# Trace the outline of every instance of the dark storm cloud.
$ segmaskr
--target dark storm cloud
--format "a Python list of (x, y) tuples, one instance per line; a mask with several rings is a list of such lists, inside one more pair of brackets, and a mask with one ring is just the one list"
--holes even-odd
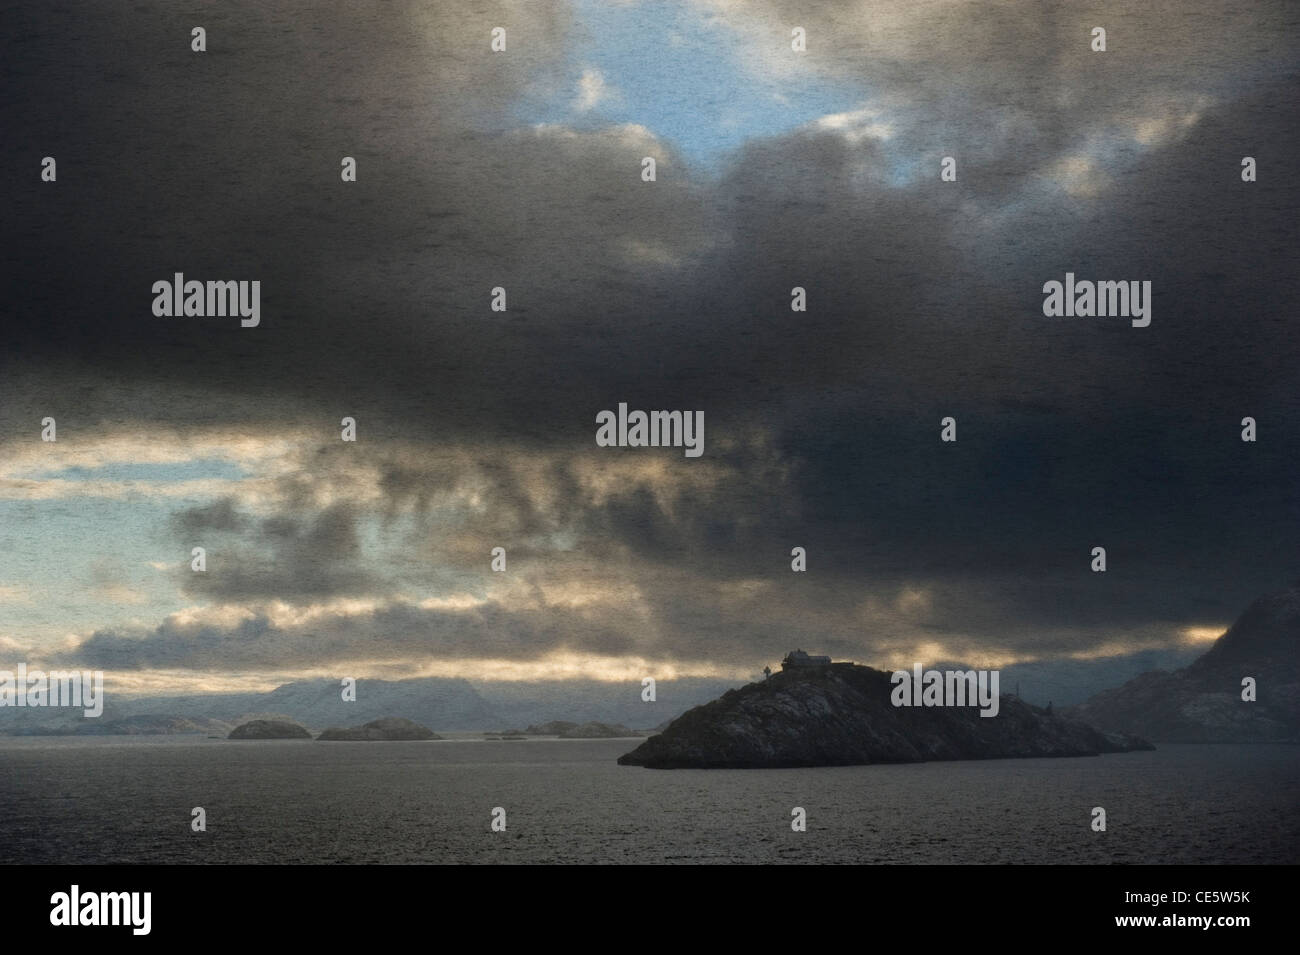
[(190, 508), (176, 513), (172, 518), (174, 526), (180, 533), (191, 536), (209, 531), (242, 531), (249, 523), (248, 519), (239, 511), (233, 498), (225, 497), (206, 505)]
[(542, 613), (519, 613), (491, 603), (470, 611), (443, 611), (402, 604), (345, 616), (327, 615), (307, 626), (277, 625), (264, 612), (230, 623), (195, 623), (170, 619), (148, 632), (97, 631), (75, 651), (75, 658), (86, 665), (116, 670), (186, 668), (213, 670), (246, 668), (289, 671), (351, 661), (376, 662), (427, 659), (534, 659), (549, 651), (576, 647), (588, 652), (619, 655), (635, 649), (635, 640), (628, 630), (608, 632), (596, 628), (584, 614), (553, 607)]
[[(426, 661), (491, 660), (538, 662), (557, 652), (608, 657), (639, 657), (682, 664), (714, 663), (727, 668), (773, 661), (814, 632), (825, 650), (837, 658), (896, 665), (923, 653), (952, 653), (951, 660), (980, 663), (986, 654), (1072, 655), (1093, 649), (1091, 633), (1084, 627), (1044, 629), (1035, 621), (996, 618), (979, 588), (956, 582), (921, 618), (898, 605), (890, 586), (874, 583), (857, 588), (855, 598), (882, 601), (871, 613), (875, 624), (890, 623), (893, 629), (845, 628), (844, 590), (825, 581), (810, 582), (802, 592), (779, 584), (755, 593), (751, 601), (705, 585), (693, 573), (663, 574), (657, 580), (641, 581), (645, 601), (657, 609), (653, 623), (615, 602), (580, 607), (487, 601), (469, 608), (451, 609), (405, 603), (336, 607), (295, 620), (293, 611), (254, 609), (238, 613), (178, 614), (152, 629), (105, 629), (96, 632), (74, 650), (60, 652), (53, 662), (118, 670), (185, 668), (203, 671), (251, 669), (286, 672), (350, 663), (369, 665), (398, 662), (417, 667)], [(1166, 648), (1168, 635), (1151, 628), (1123, 634), (1128, 652)], [(948, 627), (953, 614), (974, 624), (962, 632)], [(609, 580), (588, 570), (585, 580), (598, 587)], [(944, 623), (929, 627), (924, 615), (931, 612)], [(925, 651), (928, 642), (942, 649)]]
[[(453, 11), (419, 5), (210, 14), (208, 58), (188, 53), (188, 21), (173, 15), (24, 7), (5, 46), (10, 73), (38, 92), (0, 104), (5, 127), (22, 131), (4, 146), (11, 239), (5, 250), (7, 432), (52, 412), (73, 431), (105, 423), (333, 423), (353, 413), (372, 449), (387, 439), (472, 446), (479, 460), (390, 457), (381, 466), (379, 513), (419, 516), (427, 561), (482, 553), (484, 541), (517, 540), (524, 568), (599, 578), (545, 541), (562, 532), (608, 575), (631, 574), (661, 618), (653, 647), (687, 657), (736, 658), (807, 632), (849, 650), (892, 634), (850, 635), (859, 604), (918, 582), (932, 602), (881, 626), (968, 634), (1058, 653), (1091, 631), (1228, 619), (1258, 593), (1293, 579), (1300, 546), (1296, 219), (1295, 41), (1281, 3), (1240, 7), (1224, 28), (1176, 6), (762, 4), (738, 15), (737, 37), (771, 34), (771, 55), (785, 54), (789, 23), (806, 23), (812, 39), (807, 67), (859, 89), (874, 112), (749, 143), (714, 173), (692, 169), (654, 130), (527, 128), (512, 109), (572, 79), (564, 50), (581, 37), (563, 4)], [(229, 574), (187, 577), (191, 592), (221, 599), (324, 597), (388, 590), (382, 571), (362, 566), (355, 533), (361, 507), (327, 510), (288, 481), (278, 516), (249, 519)], [(566, 457), (591, 450), (595, 411), (616, 405), (706, 410), (707, 459), (728, 471), (723, 483), (672, 483), (694, 464), (676, 458), (659, 481), (629, 480), (597, 499)], [(375, 646), (407, 650), (440, 626), (439, 653), (490, 631), (490, 651), (528, 656), (560, 643), (611, 652), (646, 646), (630, 624), (566, 616), (552, 608), (537, 617), (402, 618)], [(261, 278), (264, 322), (254, 331), (217, 319), (154, 319), (149, 284), (179, 269), (196, 278)], [(1152, 280), (1153, 323), (1043, 317), (1041, 284), (1069, 271), (1083, 278)], [(90, 651), (161, 659), (244, 660), (245, 629), (187, 636), (162, 629), (142, 643), (98, 633)], [(438, 543), (439, 500), (472, 483), (485, 509)], [(515, 56), (488, 55), (485, 31), (509, 13)], [(182, 530), (231, 525), (220, 504), (179, 515)], [(534, 447), (549, 455), (541, 475), (521, 473), (513, 456)], [(730, 603), (717, 588), (757, 578), (774, 584)], [(263, 628), (260, 661), (298, 654)], [(57, 188), (35, 181), (40, 155), (60, 159)], [(336, 650), (360, 655), (371, 638), (342, 630)], [(792, 545), (809, 547), (810, 574), (789, 573)], [(1089, 574), (1088, 550), (1106, 545), (1112, 570)], [(338, 182), (340, 156), (359, 158), (358, 183)], [(940, 156), (958, 157), (958, 183), (938, 182)], [(660, 157), (658, 183), (639, 181), (641, 156)], [(1091, 25), (1108, 27), (1109, 52), (1088, 50)], [(1237, 440), (1244, 415), (1261, 422), (1257, 445)], [(938, 442), (942, 416), (958, 418), (958, 444)], [(511, 310), (489, 312), (489, 289), (506, 286)], [(1240, 182), (1241, 156), (1259, 159), (1259, 182)], [(809, 312), (789, 312), (793, 285), (808, 289)]]
[(187, 594), (229, 602), (276, 596), (285, 600), (370, 593), (382, 585), (362, 563), (355, 508), (347, 503), (336, 503), (318, 511), (278, 512), (257, 521), (237, 510), (228, 498), (214, 504), (180, 511), (172, 519), (184, 547), (199, 546), (205, 547), (207, 570), (195, 573), (187, 563), (179, 570), (181, 587)]

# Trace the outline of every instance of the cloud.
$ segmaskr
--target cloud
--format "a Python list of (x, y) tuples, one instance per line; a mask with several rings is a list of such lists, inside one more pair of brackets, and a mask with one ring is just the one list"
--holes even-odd
[(589, 112), (603, 103), (618, 99), (617, 91), (608, 85), (605, 76), (599, 69), (589, 68), (583, 70), (578, 82), (578, 92), (573, 102), (573, 109), (578, 112)]
[(355, 507), (341, 502), (317, 511), (290, 512), (264, 517), (249, 534), (240, 533), (242, 528), (254, 526), (249, 516), (236, 512), (228, 498), (215, 505), (179, 512), (174, 523), (185, 532), (185, 544), (205, 547), (206, 571), (194, 571), (187, 564), (177, 571), (186, 594), (228, 601), (276, 595), (291, 599), (324, 595), (366, 594), (379, 584), (363, 564)]
[[(516, 674), (552, 672), (556, 652), (591, 660), (637, 659), (700, 673), (760, 668), (794, 644), (814, 644), (838, 657), (887, 667), (946, 658), (991, 666), (1055, 658), (1086, 660), (1180, 646), (1203, 625), (1165, 580), (1104, 579), (1068, 564), (1025, 577), (1022, 563), (977, 554), (964, 566), (961, 551), (908, 577), (898, 571), (930, 551), (916, 531), (877, 523), (866, 542), (799, 496), (809, 473), (756, 435), (696, 469), (675, 456), (610, 455), (595, 449), (573, 460), (552, 453), (493, 445), (454, 449), (370, 448), (368, 477), (354, 487), (360, 506), (319, 508), (312, 499), (283, 498), (283, 510), (253, 517), (226, 501), (177, 513), (172, 529), (210, 529), (208, 573), (177, 572), (186, 592), (209, 601), (172, 614), (157, 628), (102, 628), (66, 656), (90, 665), (123, 669), (307, 672), (322, 666), (430, 668), (519, 664)], [(791, 573), (788, 549), (797, 542), (810, 554), (809, 574)], [(497, 542), (507, 546), (507, 572), (491, 572), (488, 552)]]
[[(99, 9), (74, 38), (24, 8), (3, 51), (16, 72), (41, 75), (76, 52), (88, 81), (0, 103), (13, 168), (28, 162), (26, 142), (63, 155), (57, 199), (14, 176), (3, 183), (11, 237), (0, 272), (4, 295), (41, 321), (8, 321), (0, 406), (0, 507), (82, 506), (90, 496), (175, 501), (163, 545), (209, 547), (207, 574), (172, 565), (184, 602), (229, 615), (208, 620), (196, 611), (139, 631), (104, 627), (82, 647), (89, 657), (130, 667), (309, 667), (319, 660), (541, 661), (558, 652), (728, 668), (772, 659), (794, 642), (869, 661), (919, 652), (1036, 660), (1156, 645), (1235, 614), (1256, 594), (1293, 579), (1300, 524), (1294, 481), (1300, 288), (1291, 253), (1298, 184), (1282, 173), (1300, 143), (1284, 110), (1298, 49), (1269, 4), (1251, 4), (1233, 31), (1207, 31), (1165, 2), (1105, 12), (1111, 51), (1088, 50), (1093, 10), (1037, 3), (761, 3), (704, 3), (731, 62), (749, 64), (759, 99), (809, 81), (843, 92), (852, 106), (749, 141), (710, 170), (692, 168), (666, 132), (641, 122), (597, 126), (600, 103), (620, 78), (604, 60), (577, 91), (585, 125), (532, 125), (534, 97), (571, 102), (584, 28), (567, 4), (428, 5), (376, 19), (344, 8), (289, 48), (256, 10), (232, 20), (201, 74), (160, 26)], [(260, 328), (151, 316), (149, 284), (179, 269), (192, 276), (261, 278), (264, 314)], [(594, 415), (623, 401), (635, 407), (705, 410), (704, 458), (594, 447)], [(1043, 318), (1041, 285), (1064, 276), (1154, 281), (1153, 325)], [(488, 29), (509, 28), (510, 53), (490, 54)], [(1086, 570), (1095, 544), (1112, 554), (1106, 576)], [(1236, 437), (1245, 414), (1262, 423), (1256, 446)], [(809, 54), (789, 50), (790, 26), (808, 28)], [(338, 181), (340, 156), (358, 157), (357, 183)], [(940, 417), (959, 420), (956, 445), (938, 442)], [(38, 441), (42, 416), (59, 418), (59, 442)], [(1260, 181), (1240, 182), (1241, 156), (1259, 158)], [(486, 555), (507, 548), (510, 572), (492, 576)], [(794, 545), (809, 548), (809, 573), (789, 571)], [(357, 417), (358, 443), (338, 440), (341, 416)], [(958, 182), (939, 182), (942, 156), (958, 157)], [(790, 311), (791, 287), (806, 288), (808, 312)], [(507, 312), (487, 306), (496, 286), (508, 290)], [(645, 155), (658, 162), (656, 183), (639, 179)]]
[(0, 586), (0, 604), (20, 604), (29, 605), (33, 603), (33, 593), (30, 587), (22, 584), (6, 584)]

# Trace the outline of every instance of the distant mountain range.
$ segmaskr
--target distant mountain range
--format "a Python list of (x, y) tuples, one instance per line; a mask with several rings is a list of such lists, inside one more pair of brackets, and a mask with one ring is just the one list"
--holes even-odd
[[(1208, 651), (1189, 665), (1173, 672), (1157, 671), (1145, 673), (1119, 687), (1099, 693), (1085, 703), (1069, 708), (1068, 713), (1101, 729), (1131, 731), (1157, 742), (1300, 742), (1300, 580), (1292, 588), (1257, 599)], [(1255, 681), (1255, 701), (1243, 701), (1243, 679)]]
[(643, 702), (640, 681), (624, 683), (573, 681), (558, 683), (485, 683), (477, 686), (459, 678), (421, 678), (397, 681), (357, 680), (355, 702), (344, 702), (339, 681), (317, 680), (288, 683), (268, 692), (151, 697), (120, 697), (108, 692), (102, 717), (87, 720), (78, 709), (0, 707), (0, 734), (16, 735), (119, 734), (142, 735), (191, 733), (226, 736), (236, 725), (257, 718), (292, 720), (317, 730), (335, 726), (353, 726), (396, 714), (439, 731), (481, 730), (501, 726), (520, 726), (562, 719), (577, 724), (600, 722), (639, 728), (658, 726), (695, 705), (718, 696), (737, 683), (693, 678), (658, 682), (656, 702)]

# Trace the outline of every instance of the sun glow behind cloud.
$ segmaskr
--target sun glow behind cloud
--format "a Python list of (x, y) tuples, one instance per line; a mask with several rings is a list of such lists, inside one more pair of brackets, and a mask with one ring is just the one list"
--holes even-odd
[(639, 686), (648, 675), (662, 682), (692, 678), (703, 678), (730, 681), (746, 681), (755, 678), (756, 670), (740, 666), (727, 666), (636, 657), (606, 657), (557, 650), (530, 662), (496, 658), (468, 658), (451, 661), (342, 661), (329, 667), (274, 671), (197, 672), (190, 670), (165, 669), (138, 671), (105, 670), (105, 686), (110, 693), (137, 695), (268, 692), (288, 682), (314, 680), (340, 680), (340, 673), (355, 679), (400, 680), (419, 678), (471, 679), (476, 682), (545, 682), (588, 681)]

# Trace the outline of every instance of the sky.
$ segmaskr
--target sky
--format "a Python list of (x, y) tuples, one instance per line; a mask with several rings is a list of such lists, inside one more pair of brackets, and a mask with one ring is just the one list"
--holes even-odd
[[(87, 666), (121, 691), (248, 690), (304, 677), (456, 675), (483, 680), (750, 678), (794, 646), (887, 668), (952, 661), (983, 667), (1130, 659), (1135, 673), (1158, 651), (1184, 657), (1207, 647), (1251, 600), (1300, 577), (1300, 440), (1295, 89), (1300, 8), (1280, 2), (1043, 3), (556, 0), (552, 2), (130, 5), (19, 2), (0, 41), (5, 226), (0, 394), (0, 666)], [(1070, 272), (1082, 279), (1152, 281), (1152, 322), (1044, 316), (1043, 285)], [(173, 276), (261, 281), (261, 322), (153, 315), (151, 285)], [(705, 450), (597, 447), (596, 414), (627, 406), (704, 411)], [(357, 442), (339, 440), (343, 416), (356, 418)], [(356, 182), (340, 180), (341, 157), (357, 159)], [(939, 440), (944, 417), (957, 419), (957, 442)], [(192, 547), (207, 549), (207, 571), (190, 570)], [(56, 157), (57, 181), (40, 181), (44, 156)], [(807, 571), (791, 570), (791, 548), (806, 548)], [(1090, 569), (1095, 546), (1107, 548), (1106, 573)], [(1257, 420), (1258, 440), (1240, 440), (1244, 416)], [(793, 287), (806, 289), (807, 312), (791, 311)], [(491, 570), (491, 548), (506, 548), (506, 571)], [(56, 418), (57, 441), (40, 440), (44, 417)], [(956, 159), (957, 181), (940, 179), (943, 157)], [(196, 25), (207, 30), (206, 52), (189, 47)], [(491, 50), (492, 28), (506, 28), (506, 50)]]

